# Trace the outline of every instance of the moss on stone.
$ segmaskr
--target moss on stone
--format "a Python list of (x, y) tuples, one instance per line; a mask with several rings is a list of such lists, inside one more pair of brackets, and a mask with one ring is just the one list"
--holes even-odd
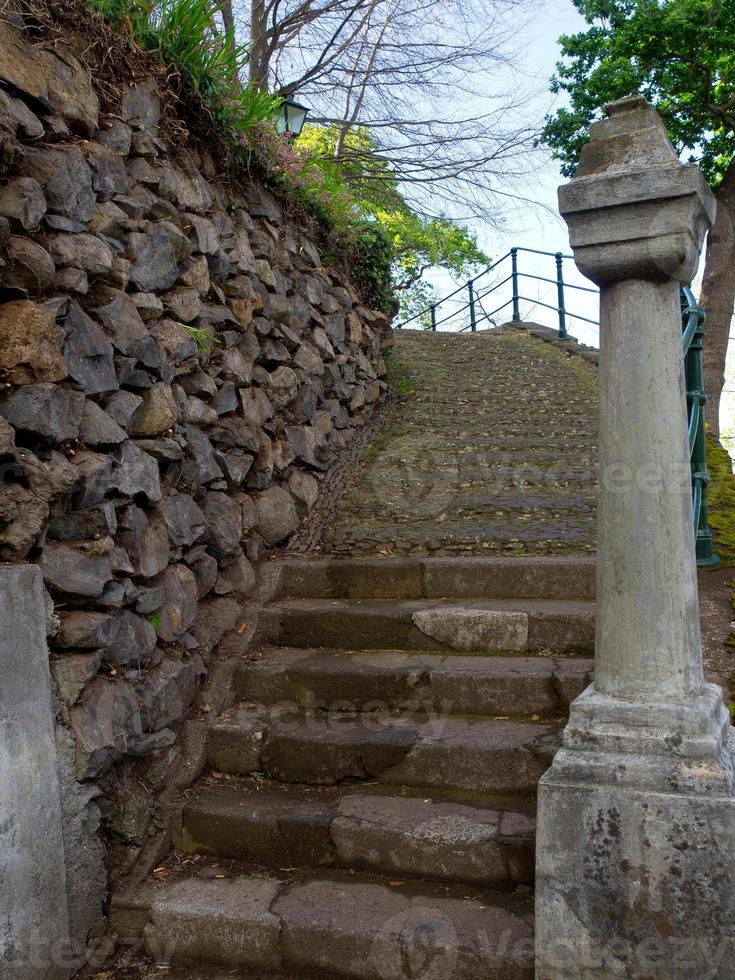
[(727, 452), (717, 440), (708, 435), (707, 440), (707, 459), (710, 481), (708, 491), (709, 523), (715, 539), (715, 550), (723, 564), (735, 567), (735, 476), (732, 471), (732, 462)]
[(410, 395), (414, 389), (414, 382), (408, 365), (396, 356), (394, 352), (390, 352), (385, 356), (386, 370), (386, 380), (389, 386), (399, 397), (404, 398)]

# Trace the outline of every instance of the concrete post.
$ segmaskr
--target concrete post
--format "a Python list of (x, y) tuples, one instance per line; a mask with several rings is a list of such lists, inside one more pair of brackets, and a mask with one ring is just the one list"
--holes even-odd
[(32, 566), (7, 566), (0, 568), (0, 976), (12, 980), (49, 980), (68, 976), (73, 972), (69, 946), (67, 894), (51, 685), (46, 640), (46, 620), (43, 581), (39, 568)]
[(567, 222), (576, 265), (601, 288), (600, 406), (597, 619), (595, 682), (573, 704), (562, 747), (539, 787), (537, 858), (537, 980), (588, 980), (612, 977), (654, 980), (735, 976), (735, 800), (733, 796), (733, 735), (720, 689), (703, 681), (678, 290), (694, 276), (704, 236), (714, 219), (714, 201), (697, 167), (680, 164), (657, 115), (640, 96), (607, 105), (605, 119), (594, 125), (574, 180), (559, 190), (560, 211)]

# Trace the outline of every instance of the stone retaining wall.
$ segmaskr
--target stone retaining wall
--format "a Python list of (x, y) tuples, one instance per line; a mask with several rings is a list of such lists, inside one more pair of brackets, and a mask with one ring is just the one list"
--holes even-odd
[[(329, 462), (384, 393), (381, 342), (389, 326), (386, 315), (366, 308), (344, 274), (324, 265), (317, 238), (284, 214), (283, 205), (257, 184), (240, 191), (216, 176), (216, 166), (203, 150), (169, 153), (161, 129), (159, 92), (153, 76), (125, 86), (117, 111), (103, 113), (88, 70), (65, 47), (40, 43), (18, 21), (0, 21), (0, 337), (0, 561), (39, 563), (55, 607), (50, 642), (62, 722), (74, 732), (76, 778), (111, 788), (118, 763), (153, 755), (151, 788), (177, 765), (176, 733), (195, 700), (214, 648), (241, 615), (241, 600), (254, 586), (253, 562), (265, 550), (287, 541), (311, 507)], [(111, 815), (110, 827), (132, 853), (148, 831), (151, 811)], [(187, 327), (207, 332), (202, 348)]]

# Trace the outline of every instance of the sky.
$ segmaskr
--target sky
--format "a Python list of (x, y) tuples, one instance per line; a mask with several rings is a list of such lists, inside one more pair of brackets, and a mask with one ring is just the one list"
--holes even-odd
[[(557, 211), (557, 187), (567, 179), (560, 174), (557, 163), (547, 156), (530, 184), (518, 190), (536, 203), (508, 217), (507, 225), (499, 232), (476, 223), (473, 228), (483, 249), (495, 259), (516, 246), (571, 255), (566, 226)], [(538, 94), (529, 107), (529, 114), (540, 119), (555, 105), (563, 104), (563, 96), (555, 97), (548, 92), (548, 81), (559, 58), (558, 35), (584, 30), (586, 25), (570, 0), (540, 0), (521, 29), (516, 41), (525, 54), (524, 72), (538, 83)], [(721, 410), (721, 427), (724, 442), (735, 460), (735, 343), (729, 353)], [(569, 312), (597, 321), (599, 305), (596, 295), (567, 288), (565, 304)], [(519, 256), (519, 271), (546, 278), (555, 278), (555, 259), (522, 252)], [(522, 294), (556, 305), (556, 286), (522, 278)], [(567, 323), (568, 332), (584, 343), (598, 347), (599, 330), (569, 315)], [(524, 301), (521, 305), (521, 317), (552, 326), (559, 326), (556, 312)], [(589, 288), (593, 285), (578, 273), (570, 258), (563, 263), (565, 281)], [(486, 312), (511, 298), (510, 285), (508, 284), (483, 301)], [(455, 288), (449, 277), (441, 275), (434, 280), (440, 297)], [(499, 313), (499, 322), (510, 318), (510, 305)], [(510, 268), (507, 261), (497, 271), (509, 274)]]
[[(547, 156), (540, 159), (538, 173), (513, 190), (530, 201), (529, 205), (507, 213), (504, 226), (498, 231), (477, 221), (471, 225), (483, 250), (495, 260), (514, 247), (571, 255), (566, 227), (557, 210), (557, 186), (564, 181), (555, 162)], [(522, 53), (523, 62), (518, 67), (531, 87), (537, 90), (527, 109), (529, 117), (541, 121), (555, 102), (548, 89), (548, 82), (559, 56), (558, 35), (584, 29), (585, 23), (570, 0), (538, 0), (536, 6), (526, 16), (513, 45)], [(519, 253), (518, 272), (554, 279), (556, 275), (555, 258)], [(598, 320), (597, 296), (568, 289), (565, 304), (568, 310), (592, 320)], [(521, 278), (522, 295), (556, 305), (556, 285)], [(550, 325), (559, 325), (556, 312), (524, 301), (521, 306), (522, 317)], [(598, 329), (570, 317), (567, 326), (582, 342), (597, 345)], [(589, 288), (593, 285), (582, 277), (570, 259), (564, 261), (564, 280)], [(488, 312), (511, 297), (509, 284), (487, 298), (483, 308)], [(433, 279), (439, 296), (455, 288), (449, 277), (440, 274)], [(501, 279), (511, 271), (507, 260), (497, 269)], [(499, 312), (500, 320), (510, 318), (510, 306)], [(453, 328), (454, 322), (448, 321), (444, 328)], [(477, 287), (483, 289), (485, 280), (481, 280)]]

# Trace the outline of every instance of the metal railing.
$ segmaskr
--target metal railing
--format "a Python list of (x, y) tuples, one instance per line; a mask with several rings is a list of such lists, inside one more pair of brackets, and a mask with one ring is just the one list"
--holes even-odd
[(689, 286), (682, 286), (681, 295), (683, 342), (687, 396), (689, 444), (692, 485), (692, 502), (695, 532), (697, 565), (713, 567), (719, 563), (719, 559), (713, 552), (713, 540), (708, 524), (707, 488), (710, 481), (707, 467), (705, 411), (706, 395), (704, 389), (703, 354), (705, 312), (698, 304)]
[[(599, 322), (571, 312), (566, 308), (566, 290), (573, 289), (596, 294), (598, 289), (569, 283), (564, 280), (563, 262), (573, 256), (518, 247), (512, 249), (477, 276), (433, 304), (397, 325), (398, 330), (417, 320), (428, 319), (423, 329), (434, 331), (458, 317), (463, 324), (456, 332), (476, 331), (483, 322), (487, 328), (499, 325), (494, 317), (504, 309), (512, 306), (512, 321), (520, 321), (520, 301), (527, 301), (554, 311), (558, 316), (558, 335), (561, 340), (567, 338), (567, 318), (571, 317), (599, 327)], [(681, 289), (682, 337), (687, 395), (688, 425), (692, 488), (692, 503), (696, 541), (696, 558), (699, 566), (716, 566), (720, 560), (713, 552), (713, 540), (708, 524), (707, 489), (709, 482), (706, 454), (705, 395), (703, 376), (704, 310), (698, 305), (690, 287), (684, 284)], [(552, 279), (520, 271), (518, 264), (519, 251), (555, 258), (556, 276)], [(557, 285), (557, 306), (521, 294), (520, 282), (524, 278)], [(508, 283), (513, 285), (510, 299), (488, 312), (484, 309), (483, 300)], [(436, 318), (439, 307), (463, 293), (467, 293), (467, 301), (442, 318)], [(478, 282), (500, 267), (510, 258), (510, 274), (501, 279), (478, 287)]]
[[(521, 321), (520, 302), (525, 301), (552, 311), (558, 315), (558, 333), (561, 340), (567, 337), (567, 319), (572, 318), (595, 326), (599, 325), (597, 321), (570, 311), (567, 307), (566, 300), (568, 290), (597, 294), (598, 289), (567, 282), (564, 278), (564, 262), (574, 258), (561, 252), (553, 253), (522, 247), (513, 247), (504, 255), (472, 279), (432, 304), (398, 324), (395, 329), (404, 328), (418, 320), (419, 328), (435, 331), (441, 326), (453, 322), (457, 324), (457, 332), (475, 332), (482, 324), (487, 328), (497, 326), (496, 316), (510, 307), (512, 321)], [(553, 278), (538, 275), (523, 271), (519, 266), (519, 253), (526, 253), (553, 258), (555, 266)], [(555, 286), (557, 302), (553, 305), (523, 293), (525, 279)], [(511, 282), (511, 297), (488, 312), (483, 301)], [(457, 308), (452, 308), (448, 314), (444, 312), (451, 300), (466, 294), (466, 300)], [(498, 271), (509, 259), (510, 267), (508, 274)], [(498, 280), (487, 278), (494, 272), (502, 277)]]

